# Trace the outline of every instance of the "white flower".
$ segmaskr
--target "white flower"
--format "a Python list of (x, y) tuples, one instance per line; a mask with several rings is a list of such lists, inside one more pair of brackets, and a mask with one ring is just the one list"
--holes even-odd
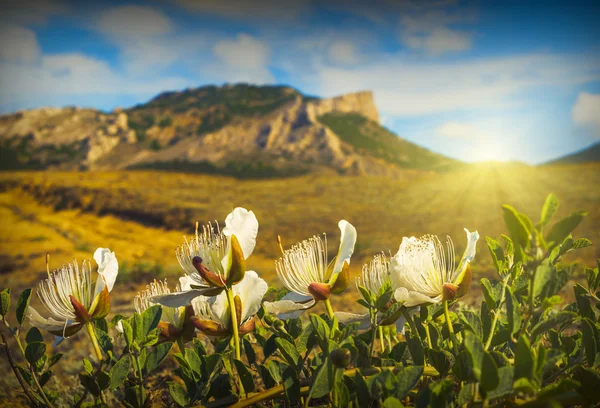
[(392, 281), (392, 285), (395, 289), (395, 299), (408, 307), (431, 303), (435, 303), (464, 295), (471, 279), (469, 264), (475, 255), (476, 245), (479, 235), (477, 231), (471, 233), (465, 228), (467, 236), (467, 245), (462, 258), (456, 268), (454, 247), (450, 238), (447, 239), (447, 252), (437, 237), (431, 236), (425, 236), (419, 239), (412, 237), (403, 239), (398, 252), (391, 260), (390, 268)]
[[(240, 283), (233, 285), (232, 290), (236, 312), (236, 316), (239, 327), (239, 331), (241, 335), (251, 332), (255, 327), (254, 316), (258, 311), (263, 298), (268, 288), (268, 284), (253, 271), (247, 271), (244, 278)], [(216, 336), (224, 335), (231, 332), (231, 315), (232, 311), (225, 292), (221, 292), (220, 294), (214, 297), (207, 298), (203, 296), (199, 296), (192, 300), (192, 306), (194, 310), (194, 317), (192, 321), (197, 328), (209, 335)]]
[(105, 248), (98, 248), (94, 254), (94, 258), (98, 265), (98, 277), (93, 285), (91, 266), (89, 261), (82, 262), (81, 267), (74, 261), (49, 274), (48, 278), (39, 283), (36, 293), (51, 316), (44, 319), (32, 306), (28, 308), (27, 315), (32, 325), (50, 332), (58, 336), (67, 337), (72, 335), (82, 328), (89, 320), (104, 317), (108, 314), (110, 307), (110, 297), (109, 293), (112, 289), (118, 273), (118, 262), (113, 252)]
[(339, 293), (347, 288), (349, 274), (348, 269), (350, 258), (353, 253), (357, 235), (356, 230), (349, 222), (342, 220), (338, 223), (341, 233), (340, 242), (337, 257), (329, 264), (327, 253), (327, 242), (326, 237), (315, 236), (299, 243), (286, 250), (281, 258), (276, 261), (276, 271), (281, 281), (290, 292), (279, 301), (273, 302), (265, 302), (265, 307), (268, 312), (277, 315), (282, 319), (299, 316), (305, 310), (314, 306), (318, 300), (326, 300), (331, 293)]
[(179, 262), (190, 282), (190, 289), (164, 295), (155, 296), (152, 301), (170, 307), (178, 307), (188, 305), (193, 298), (202, 295), (216, 295), (225, 288), (235, 284), (242, 280), (245, 272), (245, 261), (252, 253), (255, 247), (258, 230), (258, 222), (253, 212), (240, 207), (233, 210), (227, 217), (225, 221), (226, 225), (223, 230), (216, 229), (210, 224), (203, 226), (201, 231), (196, 230), (195, 236), (190, 240), (185, 239), (184, 244), (177, 248), (176, 253)]

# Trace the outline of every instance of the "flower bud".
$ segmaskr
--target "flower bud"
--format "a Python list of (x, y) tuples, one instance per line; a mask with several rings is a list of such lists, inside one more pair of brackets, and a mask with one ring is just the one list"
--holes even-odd
[(328, 284), (314, 282), (309, 285), (308, 290), (314, 298), (314, 299), (319, 301), (323, 301), (328, 299), (330, 295), (330, 288)]
[(352, 357), (350, 350), (346, 348), (341, 348), (334, 350), (330, 353), (329, 357), (333, 364), (337, 368), (344, 369), (351, 363)]
[(278, 319), (274, 321), (273, 326), (275, 329), (280, 330), (284, 328), (285, 326), (284, 322), (282, 320)]

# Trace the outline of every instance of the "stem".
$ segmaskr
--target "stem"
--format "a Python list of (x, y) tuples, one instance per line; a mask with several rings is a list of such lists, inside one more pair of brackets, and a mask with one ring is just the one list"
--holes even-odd
[(327, 299), (324, 301), (327, 311), (328, 315), (330, 319), (333, 319), (334, 315), (334, 312), (329, 299)]
[(428, 346), (429, 348), (433, 348), (429, 327), (427, 321), (423, 323), (424, 330), (425, 329)]
[(234, 345), (235, 351), (235, 356), (237, 360), (241, 360), (240, 344), (239, 333), (239, 328), (237, 319), (236, 310), (233, 294), (231, 288), (226, 288), (226, 293), (230, 309), (231, 321), (232, 325)]
[(402, 307), (401, 310), (403, 315), (405, 319), (409, 324), (411, 331), (415, 336), (419, 337), (419, 333), (414, 321), (408, 312), (408, 310), (404, 307)]
[(178, 337), (177, 342), (178, 347), (180, 351), (180, 352), (183, 356), (185, 359), (185, 346), (183, 341), (181, 337)]
[(30, 365), (30, 371), (34, 381), (37, 387), (40, 391), (41, 396), (48, 408), (53, 408), (53, 406), (48, 399), (44, 392), (42, 387), (39, 382), (33, 366), (34, 365)]
[(380, 344), (381, 346), (381, 350), (382, 356), (385, 351), (385, 346), (383, 332), (383, 328), (384, 327), (380, 326), (378, 328)]
[(139, 376), (138, 392), (139, 396), (138, 395), (140, 407), (141, 406), (143, 406), (144, 400), (143, 376), (142, 370), (140, 364), (139, 365), (138, 355), (132, 355), (132, 360), (134, 367), (134, 375)]
[(94, 348), (98, 361), (102, 361), (103, 357), (101, 349), (98, 341), (96, 336), (94, 328), (91, 322), (87, 322), (86, 325), (87, 331)]
[(505, 299), (506, 288), (508, 283), (509, 278), (507, 276), (503, 282), (501, 297), (500, 301), (497, 307), (494, 311), (494, 316), (492, 321), (490, 333), (483, 350), (487, 351), (491, 344), (497, 323), (500, 315), (500, 311)]
[(370, 346), (369, 348), (368, 365), (371, 365), (374, 348), (374, 345), (377, 331), (376, 314), (377, 313), (374, 313), (372, 309), (370, 310), (371, 316), (371, 320), (372, 334)]
[(451, 344), (456, 355), (458, 354), (458, 348), (457, 344), (455, 340), (455, 336), (454, 331), (450, 317), (448, 305), (448, 301), (443, 301), (443, 303), (444, 313), (448, 328), (449, 332), (449, 336)]
[(5, 338), (3, 332), (1, 335), (3, 342), (2, 346), (4, 347), (7, 358), (15, 375), (27, 397), (28, 397), (32, 404), (32, 406), (37, 406), (37, 399), (32, 395), (30, 390), (28, 386), (18, 370), (11, 353)]

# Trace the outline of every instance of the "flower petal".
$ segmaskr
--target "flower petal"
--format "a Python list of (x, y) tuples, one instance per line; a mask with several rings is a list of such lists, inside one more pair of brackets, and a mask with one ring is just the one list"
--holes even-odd
[(68, 337), (76, 333), (82, 327), (82, 323), (74, 321), (59, 321), (52, 318), (43, 318), (33, 307), (29, 306), (26, 315), (32, 325), (38, 328), (49, 332), (58, 336)]
[(226, 292), (224, 291), (220, 293), (220, 294), (213, 298), (209, 299), (210, 309), (211, 310), (213, 319), (221, 326), (227, 329), (231, 326), (231, 316), (230, 307)]
[(206, 293), (214, 289), (215, 288), (209, 287), (208, 288), (196, 289), (192, 289), (188, 291), (183, 291), (170, 293), (170, 294), (154, 296), (149, 299), (151, 303), (157, 303), (169, 307), (177, 307), (186, 306), (190, 304), (193, 299)]
[(359, 330), (364, 330), (370, 328), (370, 317), (368, 313), (364, 314), (359, 314), (344, 312), (335, 312), (334, 314), (338, 321), (344, 324), (349, 324), (357, 322), (360, 322)]
[(468, 265), (474, 257), (476, 252), (476, 244), (479, 238), (479, 235), (477, 231), (471, 232), (465, 228), (465, 231), (467, 235), (467, 245), (465, 251), (457, 269), (454, 274), (453, 284), (460, 284), (462, 280)]
[(229, 237), (232, 235), (236, 235), (246, 260), (252, 253), (256, 244), (256, 238), (258, 231), (258, 222), (253, 212), (240, 207), (237, 207), (228, 215), (225, 221), (226, 225), (223, 230), (223, 234)]
[(304, 296), (291, 291), (279, 301), (271, 302), (264, 302), (265, 309), (269, 313), (277, 315), (282, 320), (299, 317), (303, 311), (311, 308), (317, 303), (312, 296)]
[(403, 303), (405, 307), (412, 307), (421, 305), (429, 303), (437, 303), (441, 301), (442, 296), (440, 295), (433, 298), (416, 291), (410, 291), (403, 287), (401, 287), (396, 289), (394, 296), (397, 301)]
[(257, 313), (260, 307), (262, 300), (268, 289), (268, 284), (261, 278), (258, 275), (255, 271), (247, 271), (243, 280), (238, 284), (234, 285), (232, 289), (235, 295), (239, 295), (242, 303), (242, 311), (240, 324)]
[(112, 291), (118, 272), (118, 262), (114, 252), (112, 252), (107, 248), (97, 248), (94, 254), (94, 259), (98, 265), (98, 278), (96, 282), (95, 292), (94, 297), (98, 294), (107, 286), (109, 292)]
[(338, 224), (341, 231), (340, 244), (335, 264), (333, 270), (332, 275), (338, 274), (342, 269), (345, 261), (350, 265), (350, 258), (353, 254), (357, 236), (356, 230), (352, 224), (345, 220), (341, 220)]

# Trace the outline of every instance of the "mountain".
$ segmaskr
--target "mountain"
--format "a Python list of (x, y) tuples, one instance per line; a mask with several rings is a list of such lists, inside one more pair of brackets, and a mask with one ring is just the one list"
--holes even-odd
[(402, 139), (379, 124), (379, 117), (371, 92), (360, 92), (325, 99), (304, 95), (291, 87), (238, 85), (208, 86), (176, 92), (165, 92), (145, 103), (126, 109), (117, 109), (110, 113), (74, 107), (37, 109), (0, 116), (0, 160), (2, 169), (59, 169), (100, 170), (148, 168), (170, 170), (228, 174), (240, 177), (260, 177), (297, 174), (319, 170), (331, 170), (344, 174), (398, 175), (405, 168), (445, 169), (458, 163)]
[(599, 142), (581, 150), (562, 157), (558, 158), (544, 164), (572, 164), (592, 162), (600, 162), (600, 142)]

